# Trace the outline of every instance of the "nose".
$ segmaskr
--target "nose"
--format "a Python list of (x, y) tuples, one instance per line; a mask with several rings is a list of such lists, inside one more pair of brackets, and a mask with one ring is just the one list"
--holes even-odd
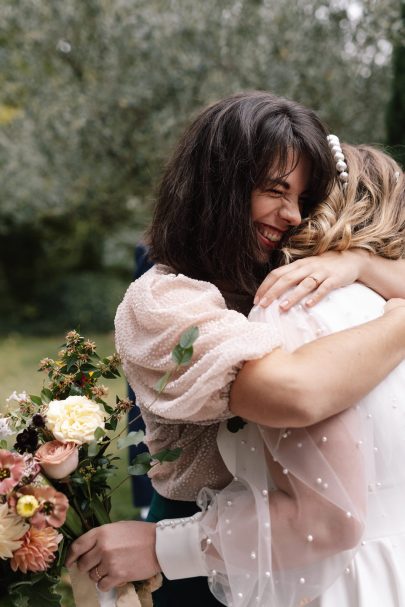
[(285, 200), (279, 211), (280, 218), (287, 222), (290, 226), (297, 226), (301, 224), (302, 219), (300, 210), (298, 197), (293, 199)]

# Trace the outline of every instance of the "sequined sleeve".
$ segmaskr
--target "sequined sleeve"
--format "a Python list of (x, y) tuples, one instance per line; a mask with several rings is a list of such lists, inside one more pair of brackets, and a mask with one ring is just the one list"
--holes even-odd
[[(280, 341), (277, 331), (270, 325), (248, 321), (242, 314), (228, 309), (219, 290), (212, 284), (169, 273), (164, 266), (155, 266), (130, 286), (117, 312), (116, 319), (116, 342), (126, 376), (137, 395), (138, 402), (151, 413), (167, 423), (189, 422), (205, 424), (225, 419), (231, 416), (228, 405), (230, 386), (243, 362), (262, 357), (279, 345)], [(191, 326), (198, 326), (199, 336), (194, 345), (194, 355), (190, 365), (184, 367), (170, 380), (163, 393), (158, 396), (155, 386), (162, 375), (173, 367), (171, 353), (181, 334)]]

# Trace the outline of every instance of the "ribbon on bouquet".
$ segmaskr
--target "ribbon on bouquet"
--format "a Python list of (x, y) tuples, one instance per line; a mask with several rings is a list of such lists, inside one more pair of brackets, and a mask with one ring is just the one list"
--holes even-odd
[(112, 592), (104, 593), (98, 590), (95, 583), (90, 579), (87, 573), (81, 573), (75, 564), (69, 570), (73, 594), (76, 607), (152, 607), (152, 600), (151, 593), (155, 591), (161, 584), (161, 576), (158, 575), (143, 583), (137, 592), (133, 584), (129, 583), (115, 589)]

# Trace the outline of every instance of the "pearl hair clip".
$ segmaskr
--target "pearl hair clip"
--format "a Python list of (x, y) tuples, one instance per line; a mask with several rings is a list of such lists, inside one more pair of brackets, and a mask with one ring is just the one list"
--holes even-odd
[(338, 174), (338, 178), (342, 185), (343, 189), (346, 189), (349, 176), (347, 170), (347, 166), (343, 152), (341, 147), (339, 138), (335, 135), (331, 134), (327, 136), (327, 140), (333, 156), (336, 163), (336, 167)]

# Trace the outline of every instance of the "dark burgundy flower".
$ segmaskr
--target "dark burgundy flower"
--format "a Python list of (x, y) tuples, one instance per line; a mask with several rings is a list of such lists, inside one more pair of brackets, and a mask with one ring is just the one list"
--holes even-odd
[(32, 423), (35, 427), (40, 428), (44, 428), (45, 426), (45, 421), (43, 416), (39, 414), (35, 414), (32, 418)]
[(16, 440), (14, 447), (19, 453), (34, 453), (38, 446), (38, 435), (36, 430), (33, 426), (29, 426), (17, 435)]

